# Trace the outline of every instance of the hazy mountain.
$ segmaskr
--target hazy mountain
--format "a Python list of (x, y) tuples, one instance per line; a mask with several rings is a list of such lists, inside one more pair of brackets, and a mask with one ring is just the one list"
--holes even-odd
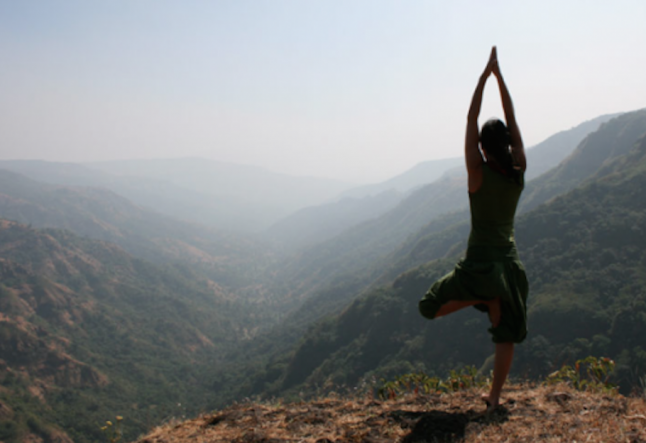
[(343, 191), (353, 186), (353, 184), (322, 178), (291, 176), (272, 172), (259, 167), (226, 163), (196, 158), (181, 159), (129, 160), (89, 163), (86, 166), (123, 177), (139, 177), (166, 181), (182, 188), (191, 190), (209, 196), (214, 196), (231, 204), (243, 205), (252, 217), (261, 220), (264, 225), (259, 227), (265, 227), (277, 220), (303, 207), (320, 204), (333, 198)]
[(570, 155), (577, 146), (582, 142), (585, 137), (599, 129), (602, 124), (622, 114), (607, 114), (585, 122), (578, 125), (568, 130), (565, 130), (551, 136), (542, 142), (528, 149), (526, 153), (527, 157), (527, 163), (526, 180), (531, 180), (539, 176), (558, 165), (560, 162)]
[(464, 179), (459, 178), (443, 178), (430, 185), (426, 185), (413, 193), (388, 212), (375, 219), (367, 221), (348, 229), (335, 237), (303, 251), (287, 266), (281, 271), (286, 278), (307, 282), (313, 290), (320, 284), (331, 281), (343, 274), (351, 273), (365, 267), (381, 256), (390, 252), (410, 235), (436, 217), (448, 212), (460, 209), (468, 203)]
[(315, 244), (334, 237), (349, 228), (367, 220), (380, 216), (400, 203), (403, 197), (401, 193), (393, 189), (374, 196), (370, 195), (360, 198), (353, 198), (345, 197), (338, 201), (317, 206), (302, 209), (278, 222), (268, 229), (265, 234), (270, 239), (291, 250), (299, 249), (306, 246)]
[(362, 198), (368, 196), (374, 196), (382, 193), (386, 191), (394, 190), (405, 193), (425, 184), (431, 183), (439, 178), (447, 171), (458, 166), (462, 166), (465, 163), (462, 157), (435, 160), (431, 160), (419, 163), (412, 168), (394, 177), (382, 182), (352, 188), (342, 193), (340, 198)]
[(38, 161), (0, 161), (0, 168), (15, 171), (36, 180), (55, 184), (102, 187), (123, 196), (137, 204), (180, 219), (198, 222), (219, 228), (240, 231), (255, 231), (263, 229), (294, 211), (308, 205), (323, 203), (351, 185), (330, 180), (294, 177), (268, 172), (259, 168), (231, 165), (195, 159), (134, 161), (99, 163), (87, 165)]
[(89, 168), (78, 164), (37, 161), (0, 161), (0, 168), (17, 172), (35, 180), (54, 184), (99, 187), (110, 190), (127, 198), (137, 204), (170, 216), (184, 220), (195, 221), (222, 228), (232, 228), (233, 221), (237, 221), (238, 227), (242, 230), (249, 229), (257, 223), (249, 220), (248, 214), (244, 214), (239, 204), (179, 187), (166, 181), (136, 177), (122, 177)]
[(41, 228), (53, 228), (66, 229), (80, 235), (115, 243), (137, 257), (158, 262), (180, 262), (196, 267), (223, 285), (239, 289), (253, 286), (258, 280), (257, 270), (263, 268), (271, 258), (270, 250), (259, 242), (242, 235), (220, 231), (193, 223), (179, 221), (133, 204), (123, 197), (102, 188), (64, 186), (41, 183), (16, 173), (0, 169), (0, 217)]
[(65, 231), (36, 229), (0, 219), (0, 401), (2, 441), (47, 441), (70, 442), (65, 433), (76, 442), (93, 442), (105, 440), (99, 425), (119, 414), (127, 418), (126, 439), (130, 441), (153, 424), (188, 411), (198, 413), (204, 405), (203, 393), (208, 387), (206, 373), (218, 363), (224, 351), (245, 334), (241, 324), (250, 323), (244, 306), (234, 301), (229, 293), (214, 282), (196, 275), (188, 267), (160, 266), (136, 259), (112, 244), (77, 237)]
[(579, 145), (575, 151), (556, 168), (549, 171), (530, 183), (524, 193), (520, 206), (521, 210), (528, 210), (555, 196), (573, 188), (596, 171), (605, 162), (624, 154), (632, 148), (634, 141), (646, 132), (646, 109), (624, 114), (605, 123), (596, 131), (588, 135)]

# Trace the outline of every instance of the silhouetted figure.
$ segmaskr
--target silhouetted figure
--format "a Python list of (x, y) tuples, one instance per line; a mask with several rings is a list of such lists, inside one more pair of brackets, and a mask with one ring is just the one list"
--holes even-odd
[[(523, 189), (526, 161), (522, 139), (515, 117), (511, 98), (500, 71), (495, 47), (493, 46), (489, 60), (474, 93), (468, 115), (465, 145), (465, 157), (468, 174), (468, 186), (471, 215), (471, 231), (465, 258), (458, 263), (454, 270), (433, 284), (419, 304), (420, 313), (430, 319), (446, 315), (466, 307), (471, 306), (488, 313), (492, 326), (489, 330), (496, 345), (493, 381), (489, 395), (483, 397), (490, 410), (499, 405), (501, 391), (509, 372), (513, 358), (514, 344), (522, 342), (527, 335), (526, 314), (526, 304), (528, 289), (526, 274), (517, 252), (514, 236), (514, 218), (518, 200)], [(487, 121), (478, 133), (478, 120), (485, 83), (492, 73), (497, 80), (507, 124), (495, 119)]]

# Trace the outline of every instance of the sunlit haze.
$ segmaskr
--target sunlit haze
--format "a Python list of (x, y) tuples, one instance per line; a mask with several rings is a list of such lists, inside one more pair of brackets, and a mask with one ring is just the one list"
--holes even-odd
[[(358, 183), (385, 180), (423, 161), (461, 155), (466, 114), (471, 95), (493, 44), (497, 45), (501, 68), (513, 97), (526, 146), (599, 115), (646, 107), (646, 1), (452, 1), (187, 1), (117, 0), (106, 2), (70, 1), (5, 1), (0, 4), (0, 159), (38, 159), (79, 162), (100, 160), (193, 157), (260, 166), (283, 173), (334, 178)], [(501, 113), (495, 81), (488, 82), (481, 120)]]

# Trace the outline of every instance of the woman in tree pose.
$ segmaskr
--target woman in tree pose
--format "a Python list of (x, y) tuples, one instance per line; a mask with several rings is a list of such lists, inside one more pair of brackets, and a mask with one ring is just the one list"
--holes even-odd
[[(500, 71), (495, 47), (493, 47), (488, 63), (476, 87), (468, 114), (465, 145), (465, 157), (468, 174), (468, 187), (471, 215), (471, 229), (465, 258), (458, 263), (454, 270), (433, 284), (419, 304), (420, 313), (427, 318), (432, 319), (446, 315), (466, 307), (471, 306), (488, 313), (491, 324), (489, 331), (495, 344), (495, 356), (493, 380), (489, 394), (482, 397), (490, 411), (499, 405), (501, 391), (509, 372), (513, 358), (514, 344), (522, 342), (527, 335), (526, 314), (526, 305), (528, 286), (524, 268), (519, 258), (514, 237), (514, 218), (518, 200), (523, 189), (526, 161), (521, 135), (515, 117), (511, 98)], [(500, 92), (506, 123), (495, 119), (487, 121), (478, 133), (478, 120), (485, 83), (491, 74), (496, 77)]]

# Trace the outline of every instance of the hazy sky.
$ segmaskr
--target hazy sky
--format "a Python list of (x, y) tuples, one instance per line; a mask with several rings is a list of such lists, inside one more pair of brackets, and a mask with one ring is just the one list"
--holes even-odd
[[(472, 92), (493, 44), (497, 45), (501, 67), (512, 93), (526, 146), (534, 145), (550, 135), (598, 115), (646, 107), (646, 2), (642, 0), (522, 1), (292, 0), (167, 1), (153, 0), (66, 1), (60, 0), (0, 0), (0, 159), (38, 159), (71, 161), (198, 156), (216, 160), (257, 165), (289, 174), (322, 176), (361, 182), (381, 180), (401, 172), (422, 161), (461, 155), (466, 114)], [(481, 119), (501, 114), (495, 82), (489, 82)]]

